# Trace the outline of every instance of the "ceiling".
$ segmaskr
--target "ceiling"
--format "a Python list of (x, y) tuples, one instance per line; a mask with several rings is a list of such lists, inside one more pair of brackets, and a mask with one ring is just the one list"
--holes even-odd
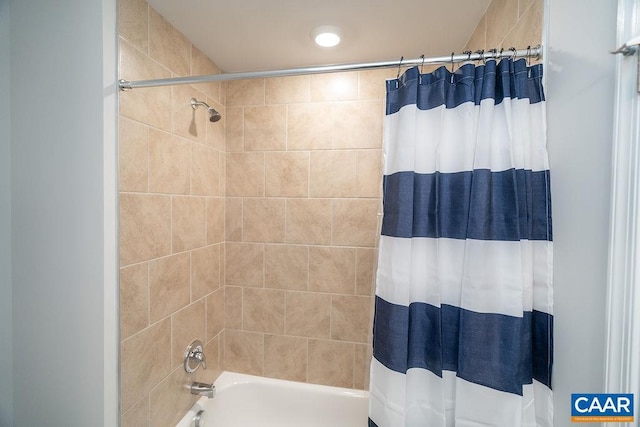
[[(205, 53), (225, 72), (234, 72), (279, 69), (331, 64), (394, 60), (401, 57), (412, 58), (447, 55), (452, 52), (460, 53), (488, 6), (490, 0), (250, 0), (148, 0), (148, 3), (191, 40), (193, 44)], [(322, 48), (315, 45), (310, 36), (311, 30), (320, 25), (340, 26), (343, 35), (341, 44), (333, 48)]]

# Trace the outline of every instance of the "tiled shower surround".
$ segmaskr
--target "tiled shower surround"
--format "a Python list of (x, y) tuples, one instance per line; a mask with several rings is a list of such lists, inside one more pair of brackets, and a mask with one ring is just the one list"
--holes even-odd
[[(120, 93), (120, 233), (121, 405), (123, 426), (173, 426), (196, 400), (183, 386), (194, 380), (212, 382), (222, 369), (279, 378), (363, 389), (368, 387), (375, 262), (380, 209), (382, 124), (384, 113), (384, 79), (396, 76), (396, 69), (140, 89)], [(142, 0), (120, 0), (120, 78), (134, 80), (220, 73), (218, 67)], [(494, 0), (468, 43), (470, 49), (529, 44), (540, 39), (542, 0)], [(204, 341), (208, 368), (187, 376), (182, 367), (183, 350), (194, 338)], [(192, 110), (189, 100), (193, 97), (205, 101), (222, 113), (222, 121), (209, 123), (204, 109)]]

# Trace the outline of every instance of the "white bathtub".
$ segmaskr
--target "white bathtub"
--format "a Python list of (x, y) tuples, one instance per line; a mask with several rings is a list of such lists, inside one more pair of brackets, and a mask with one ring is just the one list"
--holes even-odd
[(215, 382), (216, 394), (213, 399), (202, 397), (175, 427), (194, 427), (193, 417), (201, 410), (205, 411), (200, 426), (207, 427), (366, 427), (368, 422), (368, 392), (357, 390), (317, 385), (272, 379), (228, 372), (223, 372)]

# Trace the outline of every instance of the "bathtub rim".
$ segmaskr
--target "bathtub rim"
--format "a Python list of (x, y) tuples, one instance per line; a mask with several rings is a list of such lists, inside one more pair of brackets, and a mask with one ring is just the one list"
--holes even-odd
[[(258, 376), (227, 371), (223, 371), (214, 382), (216, 389), (216, 393), (222, 392), (227, 389), (235, 385), (249, 384), (251, 383), (279, 385), (285, 385), (292, 388), (302, 390), (311, 390), (325, 394), (331, 394), (354, 398), (369, 398), (369, 392), (365, 390), (361, 390), (348, 388), (308, 383), (279, 379)], [(175, 427), (192, 427), (192, 423), (193, 419), (200, 410), (205, 409), (205, 405), (210, 399), (203, 396), (198, 399), (195, 403), (178, 423)]]

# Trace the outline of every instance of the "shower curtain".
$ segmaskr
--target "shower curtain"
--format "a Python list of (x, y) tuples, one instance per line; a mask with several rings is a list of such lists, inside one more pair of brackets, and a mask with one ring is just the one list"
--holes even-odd
[(529, 66), (524, 59), (505, 59), (480, 65), (464, 64), (453, 74), (445, 66), (427, 75), (414, 66), (397, 79), (387, 81), (387, 101), (385, 123), (384, 207), (376, 284), (373, 357), (371, 369), (369, 426), (388, 427), (412, 426), (501, 427), (552, 426), (551, 377), (553, 354), (552, 275), (552, 238), (549, 171), (546, 144), (545, 102), (542, 85), (542, 65)]

